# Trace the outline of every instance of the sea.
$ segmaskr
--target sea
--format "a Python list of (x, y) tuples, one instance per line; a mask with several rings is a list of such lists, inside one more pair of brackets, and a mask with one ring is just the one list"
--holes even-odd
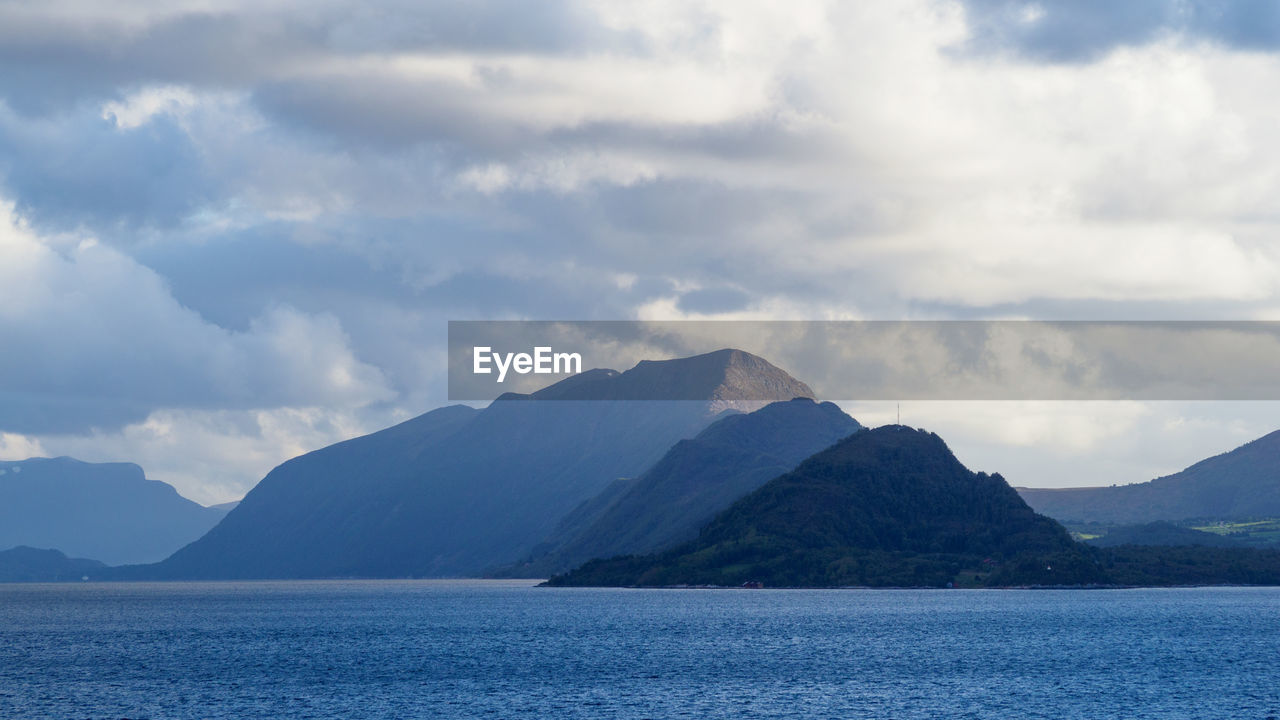
[(398, 581), (0, 585), (0, 719), (32, 718), (936, 718), (1163, 718), (1264, 719), (1280, 717), (1280, 588), (1235, 588), (1088, 590), (1014, 590), (552, 589), (524, 581)]

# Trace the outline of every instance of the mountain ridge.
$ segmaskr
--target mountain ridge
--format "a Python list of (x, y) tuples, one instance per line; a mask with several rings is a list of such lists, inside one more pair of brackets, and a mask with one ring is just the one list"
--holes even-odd
[(585, 502), (564, 518), (550, 537), (522, 562), (500, 574), (542, 578), (566, 570), (595, 557), (652, 552), (695, 538), (700, 527), (729, 505), (771, 479), (791, 469), (803, 459), (862, 428), (860, 424), (831, 403), (818, 403), (806, 397), (776, 402), (751, 413), (730, 415), (708, 426), (695, 437), (681, 440), (638, 478), (614, 480), (600, 495)]
[(133, 463), (90, 463), (66, 456), (0, 462), (0, 549), (18, 546), (55, 548), (71, 556), (92, 558), (110, 564), (157, 562), (205, 533), (227, 514), (218, 508), (208, 508), (183, 497), (170, 484), (148, 478), (141, 467)]
[(1199, 461), (1179, 472), (1142, 483), (1105, 487), (1062, 488), (1058, 489), (1018, 488), (1019, 494), (1038, 511), (1065, 522), (1116, 524), (1142, 524), (1157, 521), (1213, 520), (1280, 516), (1280, 431), (1275, 431), (1229, 451)]
[(10, 583), (37, 582), (69, 582), (102, 579), (103, 575), (109, 572), (108, 566), (96, 560), (80, 558), (70, 558), (56, 549), (42, 549), (22, 545), (0, 551), (0, 582)]
[(713, 414), (729, 408), (758, 407), (768, 402), (799, 397), (817, 399), (810, 387), (764, 359), (741, 350), (728, 348), (693, 356), (663, 360), (642, 360), (625, 372), (600, 368), (589, 370), (529, 394), (505, 393), (498, 400), (530, 399), (547, 400), (566, 400), (711, 401)]
[[(434, 410), (395, 427), (305, 454), (273, 469), (214, 530), (156, 566), (129, 569), (126, 576), (162, 578), (435, 577), (478, 576), (518, 559), (551, 533), (556, 523), (581, 503), (599, 494), (614, 478), (639, 475), (680, 439), (692, 436), (733, 409), (717, 407), (755, 394), (754, 402), (767, 401), (769, 391), (780, 395), (812, 391), (774, 366), (743, 351), (728, 350), (675, 360), (649, 361), (624, 373), (595, 369), (527, 395), (508, 393), (481, 410), (456, 405)], [(635, 400), (642, 380), (652, 383), (661, 397), (693, 387), (708, 394), (703, 400)], [(679, 378), (693, 368), (700, 380), (692, 385)], [(741, 373), (754, 369), (760, 373), (760, 384)]]
[(1035, 513), (1000, 476), (971, 472), (960, 463), (937, 435), (897, 425), (858, 432), (805, 460), (791, 472), (774, 479), (724, 510), (691, 542), (662, 554), (596, 560), (547, 582), (552, 585), (735, 585), (760, 582), (772, 586), (881, 586), (969, 584), (1079, 584), (1098, 581), (1102, 575), (1086, 551), (1057, 522)]

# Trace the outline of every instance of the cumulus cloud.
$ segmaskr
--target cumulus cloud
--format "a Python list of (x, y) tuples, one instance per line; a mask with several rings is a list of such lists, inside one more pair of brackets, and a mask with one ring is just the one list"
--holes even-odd
[(356, 358), (341, 327), (333, 316), (307, 315), (287, 307), (269, 309), (243, 332), (233, 332), (212, 324), (174, 300), (162, 278), (116, 250), (89, 239), (59, 253), (5, 208), (0, 214), (0, 337), (4, 337), (5, 351), (0, 357), (0, 428), (21, 433), (82, 431), (92, 427), (113, 428), (143, 418), (154, 408), (248, 408), (325, 403), (337, 407), (357, 407), (391, 397), (382, 372)]
[(116, 226), (173, 228), (226, 192), (215, 184), (194, 142), (172, 115), (148, 116), (149, 122), (143, 124), (143, 107), (118, 108), (124, 120), (114, 115), (108, 118), (88, 110), (39, 120), (19, 115), (0, 102), (0, 171), (8, 199), (41, 226), (58, 230), (92, 227), (109, 231)]
[(1002, 474), (1012, 485), (1031, 487), (1075, 487), (1143, 482), (1179, 471), (1203, 459), (1229, 451), (1275, 430), (1279, 402), (1232, 403), (1176, 402), (1139, 403), (1120, 401), (1112, 402), (921, 402), (887, 403), (840, 403), (845, 410), (866, 425), (895, 423), (900, 411), (902, 424), (938, 432), (967, 467)]
[[(805, 2), (782, 13), (748, 4), (556, 6), (533, 20), (503, 5), (385, 7), (377, 13), (321, 4), (303, 23), (289, 23), (296, 6), (235, 7), (210, 16), (190, 7), (138, 5), (129, 13), (85, 13), (75, 22), (99, 30), (92, 39), (65, 32), (72, 11), (22, 14), (30, 30), (12, 52), (72, 88), (70, 73), (93, 61), (108, 74), (81, 94), (100, 108), (130, 108), (128, 126), (108, 123), (94, 144), (131, 157), (182, 157), (173, 167), (188, 172), (113, 203), (139, 209), (98, 213), (92, 220), (182, 219), (205, 240), (272, 222), (295, 223), (311, 245), (341, 237), (337, 224), (362, 228), (359, 253), (403, 270), (403, 283), (424, 287), (503, 263), (679, 278), (707, 293), (749, 286), (755, 295), (875, 311), (911, 303), (997, 305), (1057, 298), (1138, 301), (1201, 297), (1251, 302), (1270, 292), (1256, 218), (1268, 215), (1280, 148), (1272, 138), (1276, 107), (1253, 91), (1276, 77), (1275, 57), (1154, 41), (1067, 68), (956, 56), (949, 47), (982, 40), (987, 15), (1041, 23), (1065, 6), (920, 1), (889, 7)], [(117, 158), (79, 160), (75, 176), (104, 180), (79, 188), (34, 151), (7, 174), (20, 204), (34, 218), (66, 218), (103, 200)], [(1134, 260), (1107, 264), (1115, 278), (1094, 278), (1099, 253), (1117, 245)], [(1167, 242), (1185, 262), (1136, 267)], [(64, 100), (54, 117), (76, 136), (77, 103)], [(1206, 257), (1227, 259), (1217, 276), (1188, 273)], [(40, 88), (14, 85), (6, 99), (19, 108)], [(1256, 260), (1262, 268), (1239, 288), (1232, 269)], [(142, 128), (152, 128), (153, 148), (122, 144)], [(235, 58), (211, 57), (217, 46), (235, 49)]]
[[(393, 414), (365, 413), (340, 410), (325, 406), (247, 410), (156, 410), (140, 421), (112, 430), (96, 430), (87, 434), (51, 435), (43, 442), (61, 453), (90, 462), (130, 461), (145, 467), (148, 477), (175, 485), (184, 496), (206, 505), (238, 500), (275, 465), (311, 450), (378, 429), (405, 418)], [(19, 446), (6, 453), (0, 451), (0, 458), (37, 455)]]
[(46, 455), (46, 451), (38, 440), (16, 433), (0, 432), (0, 460), (18, 460)]
[(181, 117), (196, 103), (194, 94), (185, 88), (169, 86), (146, 87), (119, 101), (110, 101), (103, 105), (102, 117), (113, 122), (118, 129), (134, 129), (163, 114)]

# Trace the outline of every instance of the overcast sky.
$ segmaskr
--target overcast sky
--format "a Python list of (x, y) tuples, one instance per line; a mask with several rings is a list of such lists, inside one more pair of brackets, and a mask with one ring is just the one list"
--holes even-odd
[[(285, 458), (422, 413), (445, 402), (445, 324), (448, 319), (917, 318), (1169, 319), (1280, 319), (1280, 6), (1269, 0), (774, 2), (302, 2), (45, 0), (0, 3), (0, 459), (67, 454), (87, 460), (131, 460), (201, 503), (236, 499)], [(1107, 484), (1147, 480), (1280, 427), (1276, 404), (1105, 403), (920, 403), (903, 408), (904, 422), (940, 431), (966, 463), (1024, 485)], [(895, 407), (872, 403), (845, 405), (863, 423), (892, 422)]]

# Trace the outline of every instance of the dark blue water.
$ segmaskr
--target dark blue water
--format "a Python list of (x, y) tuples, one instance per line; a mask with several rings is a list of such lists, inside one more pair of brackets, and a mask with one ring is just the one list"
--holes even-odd
[(1203, 589), (1102, 591), (976, 591), (590, 590), (538, 589), (516, 582), (438, 582), (0, 585), (0, 718), (483, 718), (841, 717), (846, 718), (1266, 718), (1280, 716), (1280, 589)]

